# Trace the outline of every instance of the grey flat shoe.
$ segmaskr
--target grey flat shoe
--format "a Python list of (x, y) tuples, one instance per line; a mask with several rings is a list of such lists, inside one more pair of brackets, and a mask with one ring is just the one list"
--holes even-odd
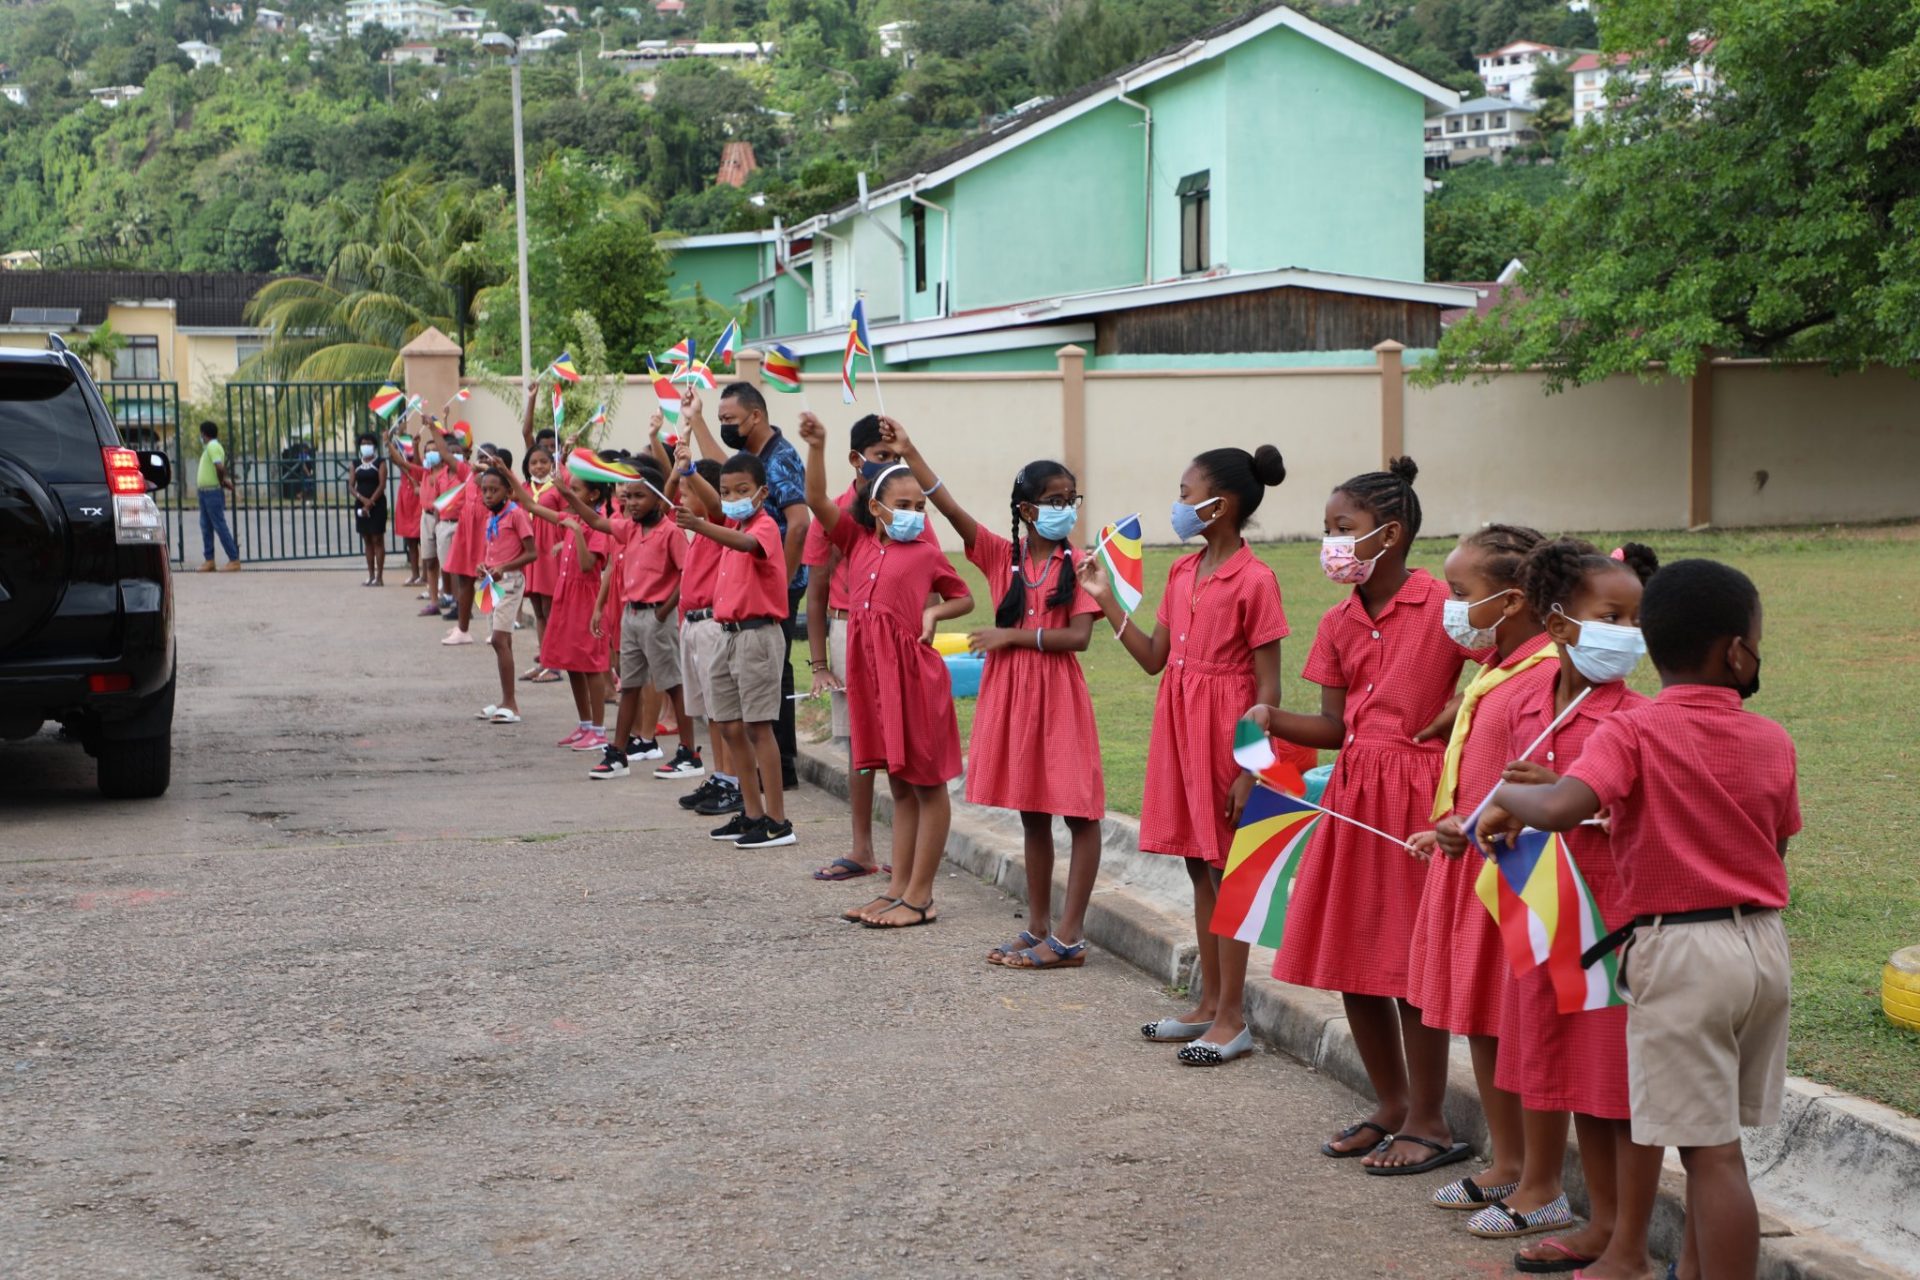
[(1147, 1041), (1182, 1043), (1194, 1041), (1203, 1036), (1212, 1025), (1212, 1021), (1189, 1023), (1169, 1017), (1140, 1026), (1141, 1033)]
[(1253, 1044), (1250, 1028), (1243, 1028), (1241, 1032), (1225, 1044), (1214, 1044), (1204, 1040), (1198, 1040), (1180, 1050), (1177, 1057), (1182, 1064), (1192, 1066), (1217, 1066), (1250, 1054)]

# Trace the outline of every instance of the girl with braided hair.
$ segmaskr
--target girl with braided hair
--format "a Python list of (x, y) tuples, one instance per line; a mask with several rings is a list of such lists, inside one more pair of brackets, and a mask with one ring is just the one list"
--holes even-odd
[[(1321, 563), (1327, 577), (1354, 589), (1322, 617), (1302, 677), (1322, 687), (1318, 715), (1259, 708), (1254, 715), (1271, 734), (1304, 746), (1340, 751), (1322, 801), (1326, 807), (1387, 831), (1411, 833), (1431, 827), (1430, 807), (1442, 770), (1450, 701), (1468, 655), (1441, 627), (1448, 588), (1423, 569), (1408, 568), (1408, 553), (1421, 525), (1421, 506), (1413, 488), (1418, 466), (1404, 457), (1338, 485), (1325, 504)], [(1340, 992), (1354, 1037), (1378, 1101), (1375, 1109), (1325, 1142), (1322, 1154), (1337, 1158), (1360, 1157), (1371, 1173), (1418, 1173), (1467, 1158), (1471, 1148), (1455, 1141), (1442, 1111), (1447, 1067), (1447, 1038), (1429, 1033), (1408, 1001), (1407, 940), (1428, 872), (1426, 863), (1346, 823), (1323, 821), (1316, 827), (1292, 890), (1285, 934), (1272, 972), (1282, 981)]]
[(1519, 1098), (1496, 1087), (1494, 1076), (1502, 1002), (1509, 967), (1499, 930), (1475, 888), (1483, 859), (1469, 856), (1459, 824), (1497, 784), (1507, 759), (1506, 718), (1508, 707), (1535, 687), (1551, 683), (1558, 654), (1519, 586), (1521, 566), (1545, 538), (1532, 528), (1493, 523), (1462, 537), (1443, 565), (1450, 597), (1442, 607), (1446, 636), (1483, 664), (1466, 686), (1454, 719), (1428, 821), (1435, 829), (1418, 832), (1410, 843), (1417, 857), (1430, 860), (1436, 848), (1446, 855), (1431, 862), (1414, 920), (1408, 955), (1408, 1002), (1420, 1012), (1421, 1027), (1442, 1054), (1449, 1033), (1468, 1037), (1491, 1148), (1490, 1168), (1435, 1191), (1431, 1203), (1442, 1209), (1478, 1210), (1511, 1192), (1518, 1181), (1524, 1140)]
[[(1078, 583), (1073, 549), (1069, 543), (1081, 501), (1074, 475), (1057, 461), (1031, 461), (1016, 474), (1009, 501), (1011, 527), (1007, 538), (988, 530), (967, 512), (896, 425), (887, 429), (895, 448), (961, 539), (968, 559), (983, 572), (996, 605), (994, 624), (970, 633), (970, 649), (986, 656), (968, 754), (965, 795), (972, 803), (1016, 810), (1022, 817), (1029, 909), (1028, 929), (987, 954), (987, 962), (1017, 969), (1080, 967), (1085, 961), (1084, 919), (1100, 864), (1100, 824), (1105, 812), (1104, 784), (1093, 705), (1077, 656), (1088, 647), (1099, 606)], [(1064, 818), (1072, 839), (1067, 895), (1056, 927), (1052, 914), (1055, 815)]]
[[(1637, 1148), (1631, 1143), (1625, 1006), (1562, 1014), (1545, 966), (1504, 984), (1496, 1081), (1524, 1106), (1526, 1145), (1519, 1185), (1504, 1196), (1504, 1205), (1484, 1210), (1468, 1223), (1479, 1235), (1508, 1235), (1517, 1225), (1549, 1220), (1571, 1225), (1562, 1186), (1568, 1111), (1573, 1113), (1590, 1202), (1588, 1225), (1521, 1250), (1514, 1261), (1521, 1271), (1551, 1271), (1591, 1265), (1604, 1255), (1623, 1274), (1650, 1271), (1644, 1227), (1659, 1176), (1659, 1148)], [(1533, 684), (1509, 703), (1501, 733), (1506, 782), (1553, 783), (1578, 759), (1591, 735), (1613, 714), (1649, 701), (1624, 683), (1643, 647), (1637, 627), (1643, 585), (1659, 564), (1651, 549), (1631, 542), (1608, 555), (1576, 538), (1541, 543), (1527, 556), (1519, 575), (1527, 605), (1559, 649), (1551, 680)], [(1627, 918), (1608, 834), (1602, 827), (1580, 826), (1563, 837), (1608, 929)], [(1591, 692), (1528, 760), (1515, 760), (1583, 691)]]

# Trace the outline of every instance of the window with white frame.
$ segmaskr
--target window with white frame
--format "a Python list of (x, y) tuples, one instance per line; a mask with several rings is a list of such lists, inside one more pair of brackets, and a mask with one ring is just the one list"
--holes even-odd
[(144, 380), (151, 381), (159, 379), (158, 338), (152, 335), (131, 335), (126, 338), (125, 344), (114, 356), (113, 378), (117, 380)]

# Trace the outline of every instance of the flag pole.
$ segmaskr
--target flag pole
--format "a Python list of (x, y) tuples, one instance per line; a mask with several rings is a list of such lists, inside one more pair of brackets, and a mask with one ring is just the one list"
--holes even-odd
[(877, 401), (881, 416), (887, 416), (887, 411), (884, 402), (884, 395), (877, 368), (877, 359), (870, 349), (868, 356)]
[(1407, 838), (1398, 837), (1342, 814), (1280, 789), (1272, 787), (1255, 775), (1256, 783), (1327, 816), (1346, 823), (1380, 837), (1400, 848), (1406, 848), (1409, 842)]
[(1096, 558), (1104, 547), (1118, 533), (1118, 525), (1129, 519), (1138, 519), (1138, 513), (1132, 513), (1109, 525), (1106, 532), (1095, 547), (1087, 553), (1090, 558)]
[[(1590, 685), (1572, 699), (1567, 706), (1517, 758), (1520, 762), (1528, 759), (1573, 712), (1588, 695), (1592, 693), (1595, 686)], [(1473, 833), (1482, 814), (1501, 787), (1497, 782), (1462, 825), (1463, 834)]]

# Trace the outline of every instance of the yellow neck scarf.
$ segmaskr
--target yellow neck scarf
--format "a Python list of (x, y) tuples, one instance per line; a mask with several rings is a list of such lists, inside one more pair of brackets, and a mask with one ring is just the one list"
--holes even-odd
[(1444, 757), (1443, 771), (1433, 805), (1431, 819), (1436, 822), (1454, 810), (1461, 761), (1465, 743), (1470, 732), (1473, 712), (1481, 697), (1504, 682), (1545, 661), (1557, 660), (1559, 653), (1556, 644), (1549, 642), (1540, 649), (1505, 666), (1491, 664), (1484, 666), (1467, 687), (1455, 719)]

